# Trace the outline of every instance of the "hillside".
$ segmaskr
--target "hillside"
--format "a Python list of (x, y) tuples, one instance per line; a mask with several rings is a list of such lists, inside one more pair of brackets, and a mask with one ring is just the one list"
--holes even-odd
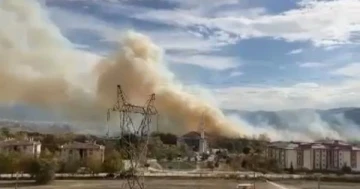
[(269, 128), (273, 128), (273, 132), (280, 132), (287, 131), (291, 134), (302, 136), (308, 136), (311, 138), (317, 138), (330, 137), (346, 139), (356, 139), (360, 132), (360, 108), (338, 108), (336, 109), (321, 110), (305, 109), (276, 111), (247, 111), (227, 110), (223, 111), (228, 115), (236, 116), (241, 118), (241, 120), (255, 128), (263, 128), (264, 131)]
[[(345, 139), (357, 139), (360, 134), (360, 108), (336, 108), (338, 109), (320, 110), (304, 109), (294, 110), (272, 111), (251, 111), (223, 110), (227, 116), (234, 117), (242, 122), (238, 123), (240, 127), (244, 127), (244, 130), (250, 134), (266, 133), (275, 140), (279, 139), (296, 140), (305, 139), (303, 140), (323, 138), (327, 137)], [(36, 132), (51, 133), (64, 133), (69, 132), (95, 134), (104, 135), (106, 129), (101, 127), (85, 125), (79, 126), (54, 122), (19, 121), (4, 120), (0, 120), (0, 127), (6, 126), (16, 131), (21, 130)]]

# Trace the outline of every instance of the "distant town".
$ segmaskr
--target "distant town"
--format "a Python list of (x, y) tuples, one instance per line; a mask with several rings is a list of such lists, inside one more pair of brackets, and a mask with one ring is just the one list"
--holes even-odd
[[(338, 140), (321, 140), (309, 143), (303, 142), (290, 142), (280, 141), (272, 142), (264, 135), (251, 139), (241, 138), (235, 139), (212, 135), (195, 131), (179, 136), (167, 133), (152, 133), (149, 143), (148, 160), (143, 166), (157, 170), (177, 170), (206, 169), (224, 171), (256, 171), (264, 173), (326, 172), (347, 173), (352, 173), (360, 172), (360, 147)], [(5, 127), (0, 131), (0, 172), (11, 174), (18, 172), (31, 172), (26, 164), (31, 159), (46, 159), (57, 162), (56, 172), (63, 173), (89, 173), (94, 174), (106, 172), (111, 173), (118, 173), (130, 168), (126, 161), (127, 156), (123, 152), (120, 138), (105, 138), (88, 135), (78, 135), (70, 133), (54, 135), (19, 131), (14, 133)], [(17, 162), (22, 166), (16, 165)]]

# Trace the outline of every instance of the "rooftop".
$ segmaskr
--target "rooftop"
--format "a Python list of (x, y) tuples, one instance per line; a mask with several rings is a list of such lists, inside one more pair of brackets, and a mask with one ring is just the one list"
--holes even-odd
[(8, 139), (6, 139), (2, 141), (0, 141), (0, 146), (25, 146), (37, 144), (41, 144), (40, 143), (39, 141), (34, 141), (30, 138), (31, 139), (23, 139), (19, 140), (12, 138)]
[(304, 148), (323, 149), (329, 148), (336, 149), (341, 149), (339, 148), (348, 149), (354, 149), (359, 148), (360, 151), (360, 147), (356, 147), (350, 144), (343, 141), (333, 140), (318, 140), (318, 141), (311, 143), (291, 142), (279, 141), (273, 142), (268, 145), (270, 147), (285, 149), (294, 149), (299, 147)]
[(83, 143), (79, 142), (73, 142), (65, 144), (60, 147), (62, 149), (104, 149), (104, 147), (105, 146), (101, 145), (95, 143), (87, 142)]

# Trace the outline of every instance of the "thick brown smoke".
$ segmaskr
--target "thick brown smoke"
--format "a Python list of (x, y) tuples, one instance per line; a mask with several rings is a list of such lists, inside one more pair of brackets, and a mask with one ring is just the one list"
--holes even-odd
[(96, 121), (103, 121), (103, 114), (105, 109), (113, 105), (116, 93), (116, 85), (120, 84), (131, 102), (137, 104), (143, 103), (151, 93), (156, 93), (156, 106), (162, 116), (166, 116), (178, 123), (188, 130), (196, 130), (203, 114), (207, 130), (228, 135), (240, 135), (239, 129), (231, 124), (218, 109), (209, 105), (201, 99), (187, 93), (168, 76), (168, 72), (162, 63), (162, 51), (146, 36), (133, 32), (129, 32), (122, 41), (119, 49), (109, 57), (103, 59), (95, 64), (83, 63), (82, 62), (94, 62), (101, 58), (88, 54), (84, 60), (84, 52), (72, 49), (54, 25), (44, 19), (40, 6), (35, 1), (11, 0), (2, 0), (0, 4), (0, 24), (5, 25), (10, 24), (10, 27), (0, 28), (0, 102), (7, 102), (27, 103), (48, 108), (65, 108), (67, 113), (77, 119), (87, 120), (91, 117)]

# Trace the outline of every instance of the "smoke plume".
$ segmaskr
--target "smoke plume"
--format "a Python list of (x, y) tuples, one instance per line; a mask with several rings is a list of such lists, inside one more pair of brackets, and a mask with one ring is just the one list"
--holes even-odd
[(173, 120), (176, 125), (169, 125), (169, 127), (181, 126), (187, 130), (196, 130), (203, 114), (207, 130), (228, 135), (234, 135), (244, 134), (239, 129), (226, 119), (220, 110), (209, 105), (201, 99), (187, 93), (181, 85), (175, 84), (170, 72), (166, 69), (162, 61), (162, 50), (147, 37), (135, 32), (128, 32), (121, 41), (119, 48), (107, 57), (100, 57), (75, 49), (69, 41), (64, 37), (56, 26), (49, 20), (38, 2), (30, 0), (1, 0), (0, 5), (0, 22), (2, 26), (0, 30), (0, 102), (9, 104), (16, 103), (30, 104), (39, 107), (50, 109), (62, 109), (63, 114), (77, 121), (98, 122), (104, 121), (104, 113), (106, 109), (112, 106), (116, 98), (116, 85), (121, 85), (131, 103), (138, 104), (143, 104), (151, 93), (156, 93), (156, 106), (161, 116), (165, 116)]

